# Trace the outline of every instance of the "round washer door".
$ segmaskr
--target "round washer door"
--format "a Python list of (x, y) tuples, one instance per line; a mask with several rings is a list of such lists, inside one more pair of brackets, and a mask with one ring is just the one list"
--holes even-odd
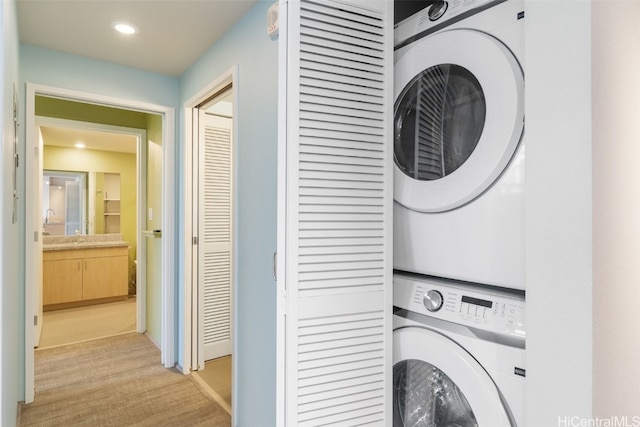
[(469, 353), (453, 341), (433, 331), (418, 327), (407, 327), (394, 330), (393, 335), (393, 413), (393, 427), (431, 427), (447, 425), (465, 427), (510, 427), (511, 423), (499, 395), (497, 388), (487, 373)]
[(524, 77), (518, 62), (509, 49), (494, 37), (475, 30), (456, 29), (442, 32), (424, 38), (396, 53), (394, 90), (395, 94), (394, 121), (394, 197), (398, 203), (410, 209), (422, 212), (442, 212), (454, 209), (470, 202), (487, 190), (504, 171), (519, 145), (524, 130)]

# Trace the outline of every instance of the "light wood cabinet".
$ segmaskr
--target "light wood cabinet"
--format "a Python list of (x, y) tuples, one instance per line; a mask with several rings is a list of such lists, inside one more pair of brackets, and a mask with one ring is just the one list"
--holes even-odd
[(46, 305), (63, 303), (68, 302), (81, 301), (83, 297), (82, 268), (82, 260), (78, 259), (61, 259), (46, 261), (43, 264), (43, 304)]
[(43, 305), (48, 306), (59, 304), (65, 304), (86, 302), (90, 303), (94, 300), (118, 297), (126, 297), (128, 293), (128, 247), (114, 247), (112, 248), (99, 248), (47, 251), (43, 252)]

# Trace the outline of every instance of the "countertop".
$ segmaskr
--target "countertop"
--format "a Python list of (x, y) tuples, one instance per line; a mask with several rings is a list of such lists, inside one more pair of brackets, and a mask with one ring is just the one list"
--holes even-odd
[(43, 251), (69, 250), (80, 249), (102, 248), (119, 247), (127, 247), (130, 245), (125, 241), (123, 240), (121, 234), (103, 234), (101, 235), (60, 236), (43, 236)]

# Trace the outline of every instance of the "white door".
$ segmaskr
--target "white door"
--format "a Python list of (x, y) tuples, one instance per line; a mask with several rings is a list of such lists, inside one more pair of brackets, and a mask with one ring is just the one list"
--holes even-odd
[(199, 245), (198, 275), (200, 304), (200, 324), (201, 341), (205, 361), (232, 354), (231, 310), (232, 256), (232, 178), (231, 171), (232, 159), (231, 140), (232, 119), (208, 114), (203, 110), (199, 110), (199, 138), (199, 219), (198, 223), (200, 240)]
[(32, 265), (26, 269), (27, 276), (32, 275), (31, 278), (27, 277), (34, 285), (35, 290), (34, 309), (36, 316), (34, 320), (35, 330), (35, 340), (34, 347), (38, 347), (42, 331), (43, 315), (43, 284), (42, 261), (42, 232), (41, 234), (43, 220), (42, 215), (43, 171), (43, 137), (40, 129), (38, 126), (38, 146), (35, 155), (35, 160), (33, 163), (29, 162), (33, 167), (31, 169), (32, 180), (31, 187), (36, 192), (30, 200), (35, 206), (31, 206), (31, 210), (27, 209), (27, 212), (32, 212), (33, 218), (33, 223), (39, 228), (34, 231), (34, 243), (31, 247), (32, 253)]
[(440, 212), (454, 209), (473, 200), (485, 191), (502, 174), (518, 147), (524, 130), (524, 79), (521, 67), (511, 51), (497, 39), (479, 31), (457, 29), (428, 36), (397, 51), (395, 62), (395, 133), (394, 137), (395, 153), (394, 195), (397, 202), (410, 209), (422, 212)]
[(391, 426), (391, 395), (390, 390), (392, 278), (392, 72), (392, 1), (306, 1), (280, 2), (280, 98), (277, 285), (278, 289), (278, 386), (277, 401), (279, 426), (361, 425)]
[(407, 327), (395, 330), (393, 341), (393, 391), (394, 395), (393, 412), (393, 427), (412, 427), (420, 425), (437, 425), (475, 427), (482, 426), (503, 427), (512, 427), (511, 422), (495, 384), (487, 372), (466, 350), (450, 339), (439, 333), (421, 327)]

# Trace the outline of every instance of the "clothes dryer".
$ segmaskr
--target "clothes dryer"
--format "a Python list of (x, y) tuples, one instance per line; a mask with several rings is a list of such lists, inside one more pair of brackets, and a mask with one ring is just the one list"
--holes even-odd
[(524, 76), (523, 72), (524, 10), (522, 1), (453, 0), (424, 2), (425, 7), (407, 17), (396, 11), (401, 20), (395, 27), (394, 196), (394, 267), (399, 270), (516, 289), (524, 289)]
[(393, 427), (424, 427), (449, 426), (472, 427), (523, 427), (525, 403), (525, 307), (522, 295), (475, 287), (462, 283), (422, 276), (396, 275), (394, 279), (393, 386)]

